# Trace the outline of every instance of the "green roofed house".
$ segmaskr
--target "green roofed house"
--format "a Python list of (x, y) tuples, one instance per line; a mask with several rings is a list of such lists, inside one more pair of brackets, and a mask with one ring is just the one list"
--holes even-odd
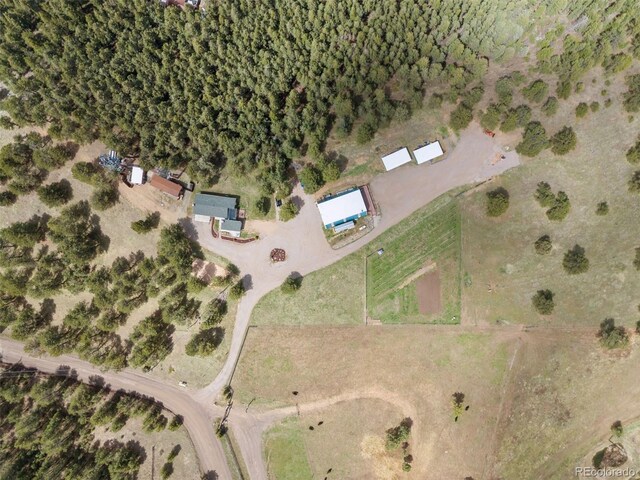
[(195, 195), (195, 200), (193, 206), (194, 220), (197, 222), (204, 222), (219, 221), (221, 231), (235, 237), (239, 237), (242, 226), (242, 222), (238, 219), (237, 198), (205, 193), (200, 193)]

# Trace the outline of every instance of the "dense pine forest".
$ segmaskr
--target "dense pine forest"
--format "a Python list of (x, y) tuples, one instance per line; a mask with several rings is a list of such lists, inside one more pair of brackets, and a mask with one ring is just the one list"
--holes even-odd
[(35, 370), (26, 368), (22, 364), (0, 365), (0, 478), (9, 480), (26, 479), (135, 479), (145, 456), (144, 448), (136, 441), (123, 442), (113, 439), (101, 442), (96, 440), (93, 430), (99, 427), (108, 427), (115, 434), (122, 429), (130, 418), (142, 417), (144, 431), (163, 431), (168, 423), (170, 429), (180, 428), (181, 418), (176, 416), (169, 422), (162, 412), (162, 406), (150, 398), (135, 396), (120, 391), (112, 392), (96, 385), (81, 384), (70, 375), (50, 376), (41, 374)]
[[(153, 0), (4, 0), (0, 5), (0, 79), (11, 91), (1, 106), (17, 124), (48, 125), (51, 137), (85, 142), (98, 138), (130, 155), (138, 155), (148, 165), (174, 166), (188, 164), (193, 176), (210, 182), (224, 164), (239, 174), (258, 169), (266, 191), (280, 188), (288, 162), (309, 148), (321, 149), (330, 131), (346, 136), (355, 128), (360, 139), (370, 138), (377, 128), (420, 107), (425, 93), (431, 90), (454, 102), (486, 72), (490, 64), (526, 58), (537, 63), (540, 72), (557, 74), (561, 82), (575, 81), (591, 67), (602, 63), (609, 72), (622, 71), (640, 51), (640, 11), (635, 0), (539, 0), (478, 2), (445, 0), (427, 2), (412, 0), (391, 1), (237, 0), (206, 3), (206, 10), (164, 8)], [(471, 112), (461, 110), (462, 126)]]

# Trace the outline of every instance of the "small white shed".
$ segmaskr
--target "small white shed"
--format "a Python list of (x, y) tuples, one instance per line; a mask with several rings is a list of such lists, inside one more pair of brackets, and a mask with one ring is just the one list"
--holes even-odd
[(412, 159), (408, 150), (406, 147), (403, 148), (381, 158), (387, 171), (391, 170), (407, 163), (411, 162)]
[(131, 168), (129, 182), (133, 185), (142, 185), (144, 181), (144, 171), (141, 167), (137, 166), (132, 166)]
[(440, 156), (444, 153), (440, 144), (438, 140), (434, 142), (426, 145), (413, 151), (415, 157), (418, 164), (429, 162), (436, 158)]

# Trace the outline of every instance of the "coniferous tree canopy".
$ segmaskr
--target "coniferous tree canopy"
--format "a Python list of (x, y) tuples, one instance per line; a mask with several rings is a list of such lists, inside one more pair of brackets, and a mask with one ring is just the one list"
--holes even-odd
[[(4, 0), (0, 5), (0, 29), (4, 36), (0, 48), (0, 78), (12, 92), (3, 105), (17, 124), (50, 124), (49, 135), (84, 142), (97, 138), (125, 153), (139, 153), (147, 165), (173, 166), (189, 162), (192, 174), (210, 179), (225, 162), (240, 172), (260, 168), (268, 188), (276, 189), (276, 183), (284, 177), (288, 158), (296, 156), (306, 136), (322, 141), (334, 124), (349, 132), (357, 119), (367, 119), (362, 128), (374, 130), (392, 118), (395, 107), (404, 112), (420, 105), (425, 86), (444, 80), (458, 93), (487, 70), (487, 60), (509, 59), (519, 50), (532, 9), (503, 0), (498, 2), (446, 1), (437, 5), (415, 0), (392, 2), (366, 1), (240, 0), (208, 3), (206, 12), (161, 7), (157, 1), (105, 2), (101, 0)], [(394, 98), (385, 91), (395, 76), (400, 80), (393, 83)]]

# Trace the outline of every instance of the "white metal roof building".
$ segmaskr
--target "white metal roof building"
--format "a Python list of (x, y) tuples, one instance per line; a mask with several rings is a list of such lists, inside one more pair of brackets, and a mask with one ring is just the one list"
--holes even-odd
[(389, 171), (402, 165), (411, 162), (412, 159), (408, 150), (406, 147), (403, 148), (381, 158), (387, 171)]
[(434, 142), (426, 145), (413, 151), (415, 157), (418, 164), (428, 162), (440, 156), (444, 153), (440, 144), (438, 140)]
[(360, 188), (356, 188), (318, 202), (317, 205), (325, 228), (331, 228), (365, 216), (367, 215), (367, 208), (362, 194)]
[(132, 185), (142, 185), (144, 181), (144, 171), (141, 167), (137, 166), (132, 166), (131, 169), (130, 176), (130, 180), (129, 180)]

